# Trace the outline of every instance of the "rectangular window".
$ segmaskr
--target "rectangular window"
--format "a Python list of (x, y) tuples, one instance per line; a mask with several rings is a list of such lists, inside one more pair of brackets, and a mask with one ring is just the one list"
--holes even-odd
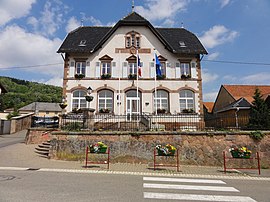
[(140, 46), (140, 37), (136, 37), (136, 47), (139, 48)]
[(161, 64), (161, 75), (166, 75), (166, 66), (164, 62), (159, 63)]
[(131, 39), (132, 38), (128, 37), (126, 39), (126, 47), (130, 47), (131, 45)]
[(111, 74), (111, 63), (109, 62), (102, 62), (102, 74)]
[(86, 66), (86, 62), (76, 62), (76, 74), (81, 74), (85, 75)]
[(191, 73), (190, 67), (190, 63), (183, 63), (179, 64), (182, 65), (180, 67), (181, 71), (181, 75), (189, 76), (188, 75), (190, 76), (191, 75), (190, 71)]
[(135, 63), (129, 63), (129, 74), (137, 74), (137, 64)]

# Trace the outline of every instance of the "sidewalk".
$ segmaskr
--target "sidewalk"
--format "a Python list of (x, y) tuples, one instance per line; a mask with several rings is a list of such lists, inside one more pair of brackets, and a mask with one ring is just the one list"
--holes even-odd
[[(15, 144), (0, 148), (0, 166), (2, 170), (6, 167), (15, 167), (24, 168), (39, 169), (43, 168), (52, 169), (59, 169), (81, 171), (92, 171), (104, 173), (128, 174), (149, 175), (168, 175), (193, 177), (200, 176), (208, 178), (213, 178), (217, 177), (222, 178), (252, 178), (256, 179), (261, 178), (269, 178), (265, 180), (270, 180), (270, 169), (261, 169), (261, 175), (258, 175), (258, 170), (241, 170), (241, 172), (237, 171), (229, 171), (225, 174), (222, 167), (197, 166), (181, 165), (180, 161), (180, 172), (176, 172), (176, 168), (166, 168), (162, 167), (155, 171), (153, 169), (153, 163), (145, 164), (138, 164), (120, 163), (110, 164), (109, 170), (107, 170), (107, 165), (92, 165), (87, 168), (84, 167), (84, 162), (73, 161), (50, 160), (40, 156), (35, 152), (35, 147), (38, 145), (27, 145), (22, 143)], [(15, 136), (19, 138), (24, 134), (16, 134)], [(4, 140), (0, 138), (0, 142)]]

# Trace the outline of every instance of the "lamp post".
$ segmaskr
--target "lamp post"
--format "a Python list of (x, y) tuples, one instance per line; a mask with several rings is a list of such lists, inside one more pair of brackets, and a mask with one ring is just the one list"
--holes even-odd
[(91, 96), (92, 92), (93, 91), (91, 87), (89, 86), (87, 89), (87, 95), (85, 97), (87, 102), (89, 102), (89, 107), (90, 109), (90, 104), (93, 99), (93, 96)]

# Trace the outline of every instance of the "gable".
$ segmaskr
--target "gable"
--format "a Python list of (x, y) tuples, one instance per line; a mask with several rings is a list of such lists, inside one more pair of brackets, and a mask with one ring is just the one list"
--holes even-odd
[(223, 85), (222, 85), (217, 96), (215, 103), (214, 102), (213, 112), (215, 112), (219, 111), (225, 107), (236, 101), (236, 99), (234, 99), (232, 95), (225, 89)]
[[(73, 31), (69, 33), (57, 52), (60, 53), (73, 53), (77, 52), (92, 53), (96, 51), (101, 48), (104, 43), (112, 36), (119, 27), (124, 26), (135, 26), (148, 27), (155, 36), (164, 46), (168, 50), (173, 53), (179, 53), (202, 54), (207, 54), (207, 52), (202, 45), (196, 36), (190, 32), (182, 28), (154, 28), (149, 21), (148, 21), (135, 12), (133, 12), (121, 20), (113, 27), (80, 27)], [(182, 48), (179, 43), (180, 41), (185, 42), (186, 46)]]

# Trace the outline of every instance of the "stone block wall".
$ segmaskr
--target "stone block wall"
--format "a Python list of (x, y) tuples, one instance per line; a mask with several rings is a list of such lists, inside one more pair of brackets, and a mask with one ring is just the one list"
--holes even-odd
[(179, 149), (180, 159), (180, 164), (186, 164), (216, 166), (223, 166), (223, 159), (222, 152), (225, 151), (229, 155), (229, 148), (234, 145), (239, 146), (246, 146), (251, 149), (254, 155), (256, 151), (260, 152), (262, 167), (270, 167), (270, 135), (268, 134), (260, 141), (255, 141), (249, 136), (249, 132), (236, 133), (228, 132), (215, 132), (210, 133), (202, 132), (161, 132), (129, 133), (99, 133), (91, 132), (93, 133), (52, 132), (51, 137), (51, 146), (50, 158), (57, 159), (61, 158), (58, 154), (74, 155), (83, 156), (87, 145), (96, 143), (101, 141), (110, 146), (111, 152), (111, 160), (114, 162), (120, 162), (147, 163), (153, 161), (153, 153), (154, 149), (157, 144), (171, 144), (175, 146)]

